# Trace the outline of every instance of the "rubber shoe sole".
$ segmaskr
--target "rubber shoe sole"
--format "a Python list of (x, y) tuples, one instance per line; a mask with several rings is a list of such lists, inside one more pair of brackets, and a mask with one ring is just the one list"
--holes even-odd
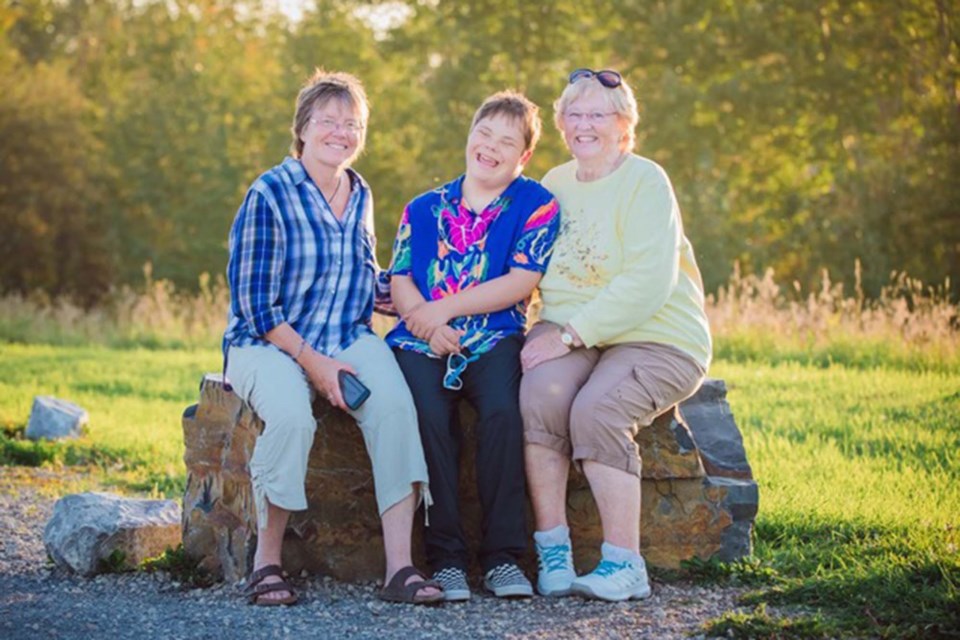
[(444, 590), (444, 601), (449, 602), (462, 602), (470, 600), (471, 596), (471, 593), (469, 589), (456, 589), (454, 590)]
[(614, 595), (601, 594), (594, 591), (589, 584), (579, 583), (575, 581), (571, 586), (572, 592), (588, 598), (608, 601), (619, 602), (634, 599), (639, 600), (648, 598), (652, 593), (649, 584), (645, 585), (640, 585), (632, 592)]
[[(572, 583), (577, 577), (575, 573), (573, 576), (565, 586), (560, 586), (548, 587), (538, 578), (537, 585), (537, 592), (544, 597), (563, 597), (572, 595), (574, 592), (572, 588)], [(559, 584), (563, 585), (565, 582), (561, 580)]]
[(566, 597), (574, 594), (573, 588), (571, 587), (563, 589), (550, 589), (544, 588), (539, 585), (538, 584), (537, 591), (541, 596), (548, 597)]
[(534, 596), (532, 587), (528, 585), (510, 585), (494, 588), (485, 578), (484, 583), (484, 588), (498, 598), (525, 598)]

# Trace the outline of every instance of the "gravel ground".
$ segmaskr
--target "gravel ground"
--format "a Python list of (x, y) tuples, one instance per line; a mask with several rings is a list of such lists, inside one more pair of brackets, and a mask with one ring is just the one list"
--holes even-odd
[(376, 585), (350, 585), (319, 577), (306, 577), (294, 581), (301, 586), (301, 604), (287, 609), (245, 606), (233, 587), (222, 584), (209, 589), (186, 590), (163, 574), (102, 575), (89, 580), (66, 574), (48, 565), (41, 535), (55, 501), (37, 491), (37, 479), (49, 479), (50, 471), (0, 468), (0, 638), (199, 638), (420, 638), (675, 638), (702, 637), (701, 623), (736, 608), (737, 589), (653, 583), (653, 597), (641, 602), (609, 604), (575, 598), (504, 601), (476, 593), (470, 602), (429, 608), (383, 603), (376, 599)]

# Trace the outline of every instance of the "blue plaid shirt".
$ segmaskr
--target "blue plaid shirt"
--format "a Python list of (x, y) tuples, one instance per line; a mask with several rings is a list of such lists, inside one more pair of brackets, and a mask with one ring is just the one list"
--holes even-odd
[(261, 175), (250, 188), (230, 230), (227, 276), (231, 292), (231, 302), (223, 344), (225, 358), (230, 345), (241, 346), (258, 345), (276, 348), (262, 336), (286, 321), (316, 350), (332, 358), (349, 346), (360, 336), (372, 332), (371, 321), (376, 295), (388, 294), (388, 279), (377, 285), (380, 270), (376, 260), (372, 197), (368, 186), (358, 173), (348, 169), (350, 195), (343, 219), (338, 220), (299, 160), (288, 157), (284, 162)]

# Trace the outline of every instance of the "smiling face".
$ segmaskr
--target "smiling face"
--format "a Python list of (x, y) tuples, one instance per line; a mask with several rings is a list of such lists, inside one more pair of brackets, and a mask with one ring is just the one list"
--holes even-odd
[(303, 144), (302, 158), (305, 163), (321, 165), (335, 168), (349, 165), (358, 154), (362, 146), (365, 132), (362, 117), (346, 99), (333, 98), (317, 106), (311, 111), (309, 120), (303, 129), (300, 138)]
[(579, 161), (613, 161), (625, 148), (625, 124), (622, 118), (618, 116), (605, 88), (598, 90), (590, 90), (568, 104), (564, 110), (560, 120), (565, 141), (573, 156)]
[(475, 124), (468, 138), (466, 148), (466, 171), (469, 178), (485, 188), (493, 190), (505, 188), (519, 175), (532, 154), (532, 150), (525, 150), (524, 132), (520, 120), (502, 115), (496, 115), (491, 117), (482, 119)]

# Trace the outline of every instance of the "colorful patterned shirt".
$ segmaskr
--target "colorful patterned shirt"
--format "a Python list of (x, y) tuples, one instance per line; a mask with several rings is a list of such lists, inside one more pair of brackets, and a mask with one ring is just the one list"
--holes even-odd
[(372, 197), (368, 186), (358, 173), (348, 170), (350, 194), (342, 220), (338, 220), (299, 160), (288, 157), (284, 162), (261, 175), (250, 188), (230, 231), (227, 276), (231, 292), (231, 302), (223, 345), (225, 355), (230, 345), (242, 346), (259, 345), (275, 348), (262, 336), (286, 321), (317, 351), (332, 357), (349, 346), (362, 334), (372, 333), (371, 322), (375, 296), (386, 292), (378, 291)]
[[(523, 176), (517, 178), (478, 215), (464, 205), (462, 195), (463, 175), (448, 184), (419, 196), (409, 203), (403, 212), (393, 249), (392, 275), (410, 275), (426, 301), (438, 300), (506, 274), (514, 267), (543, 273), (547, 268), (559, 227), (559, 207), (552, 195), (537, 182)], [(522, 301), (511, 307), (490, 313), (457, 317), (449, 325), (465, 331), (460, 343), (476, 356), (488, 352), (504, 337), (525, 330), (527, 301)], [(413, 336), (402, 321), (386, 337), (389, 345), (431, 355), (428, 343)]]

